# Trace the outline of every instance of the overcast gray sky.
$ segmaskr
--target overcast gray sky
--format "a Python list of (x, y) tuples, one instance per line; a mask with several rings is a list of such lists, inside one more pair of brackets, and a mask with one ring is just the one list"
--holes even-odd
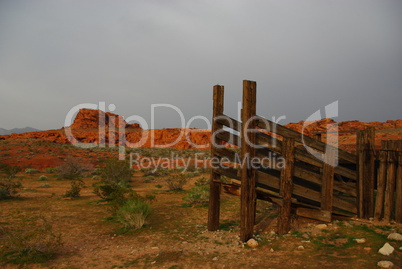
[[(284, 123), (305, 120), (309, 115), (339, 99), (339, 116), (336, 120), (386, 121), (402, 118), (402, 0), (341, 0), (209, 1), (145, 1), (25, 0), (0, 0), (0, 127), (7, 128), (30, 126), (41, 129), (55, 129), (61, 127), (69, 110), (80, 103), (97, 103), (101, 101), (116, 105), (116, 113), (124, 116), (139, 115), (150, 121), (151, 104), (168, 103), (179, 107), (187, 120), (196, 115), (211, 117), (213, 84), (225, 85), (225, 113), (236, 116), (237, 102), (241, 100), (242, 79), (257, 80), (257, 113), (269, 118), (286, 115)], [(179, 127), (179, 115), (169, 108), (158, 108), (155, 124), (157, 128)], [(191, 127), (206, 128), (206, 124), (196, 120)]]

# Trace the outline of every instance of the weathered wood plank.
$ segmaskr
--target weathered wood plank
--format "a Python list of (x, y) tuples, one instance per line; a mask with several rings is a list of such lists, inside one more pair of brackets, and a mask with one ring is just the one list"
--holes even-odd
[(394, 151), (389, 151), (388, 153), (387, 164), (387, 179), (385, 196), (384, 209), (384, 220), (389, 222), (391, 219), (394, 207), (395, 187), (396, 171), (395, 158), (396, 152)]
[(321, 203), (321, 209), (327, 211), (332, 212), (333, 201), (334, 179), (334, 170), (336, 154), (336, 150), (332, 148), (329, 148), (326, 153), (324, 158), (325, 161), (322, 176), (322, 180)]
[(375, 207), (375, 212), (374, 216), (376, 220), (380, 220), (382, 217), (384, 205), (385, 190), (386, 184), (386, 173), (387, 155), (387, 151), (383, 150), (381, 150), (379, 154), (379, 167), (377, 173), (377, 191)]
[[(402, 223), (402, 152), (400, 152), (402, 151), (398, 152), (398, 164), (396, 182), (396, 195), (397, 195), (395, 207), (396, 209), (395, 218), (396, 222), (401, 223)], [(400, 141), (399, 150), (401, 150), (402, 148), (402, 141)]]
[(278, 226), (278, 234), (285, 234), (290, 231), (291, 218), (290, 220), (291, 206), (291, 199), (293, 191), (293, 185), (294, 163), (294, 155), (295, 141), (293, 138), (289, 138), (285, 137), (283, 141), (282, 148), (282, 156), (285, 160), (285, 167), (281, 170), (280, 185), (280, 191), (279, 193), (283, 200), (282, 206), (279, 211)]
[(298, 207), (296, 210), (296, 214), (299, 216), (317, 220), (325, 222), (331, 222), (332, 219), (332, 215), (330, 211), (322, 210), (318, 209), (314, 209), (302, 207)]
[(256, 114), (256, 82), (244, 80), (243, 82), (242, 119), (242, 127), (241, 131), (242, 143), (241, 148), (242, 158), (241, 179), (241, 184), (242, 188), (241, 195), (240, 234), (240, 238), (243, 242), (253, 237), (256, 212), (256, 169), (253, 169), (251, 161), (255, 155), (256, 133), (251, 131), (256, 128), (256, 124), (254, 118)]
[[(216, 181), (220, 179), (220, 174), (215, 172), (213, 168), (211, 173), (210, 188), (210, 194), (208, 216), (208, 231), (214, 231), (219, 229), (220, 207), (220, 198), (221, 184)], [(216, 85), (213, 89), (213, 119), (217, 116), (223, 114), (224, 104), (224, 86)], [(217, 123), (213, 120), (212, 131), (211, 156), (215, 157), (215, 145), (221, 144), (221, 140), (214, 137), (216, 131), (223, 128), (222, 124)]]
[[(257, 126), (280, 135), (284, 137), (290, 137), (294, 138), (296, 142), (302, 143), (308, 146), (321, 152), (325, 152), (326, 148), (331, 147), (324, 143), (313, 138), (308, 136), (304, 136), (304, 135), (298, 132), (285, 127), (279, 124), (277, 124), (271, 121), (261, 117), (258, 117), (257, 122)], [(340, 158), (347, 161), (351, 163), (356, 163), (356, 156), (352, 154), (342, 150), (334, 148), (338, 150), (339, 159)]]

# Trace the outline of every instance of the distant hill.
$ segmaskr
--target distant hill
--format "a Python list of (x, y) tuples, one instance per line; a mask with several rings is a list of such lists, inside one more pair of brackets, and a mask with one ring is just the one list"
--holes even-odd
[(18, 133), (16, 134), (22, 133), (33, 132), (40, 131), (40, 130), (30, 127), (26, 127), (24, 128), (16, 128), (9, 130), (1, 128), (0, 129), (0, 135), (8, 135), (14, 133)]

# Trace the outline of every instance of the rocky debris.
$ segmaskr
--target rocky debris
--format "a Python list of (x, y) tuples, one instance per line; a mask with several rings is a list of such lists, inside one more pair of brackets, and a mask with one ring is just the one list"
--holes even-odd
[(392, 233), (388, 235), (388, 238), (389, 240), (402, 241), (402, 235), (398, 233)]
[(216, 261), (218, 260), (218, 257), (215, 257), (211, 260)]
[(325, 229), (329, 226), (326, 224), (319, 224), (314, 227), (321, 230), (324, 229)]
[(383, 268), (391, 268), (395, 265), (390, 261), (379, 261), (377, 264), (378, 267)]
[(380, 253), (380, 254), (388, 256), (393, 253), (394, 249), (394, 247), (392, 247), (389, 243), (385, 243), (383, 247), (379, 249), (378, 253)]
[(299, 250), (304, 250), (305, 249), (303, 245), (301, 245), (296, 248)]
[(252, 238), (247, 241), (247, 245), (252, 248), (256, 248), (258, 246), (258, 242), (254, 239)]
[(362, 239), (354, 239), (354, 242), (355, 240), (358, 244), (362, 244), (366, 242), (366, 239), (364, 238), (360, 238)]

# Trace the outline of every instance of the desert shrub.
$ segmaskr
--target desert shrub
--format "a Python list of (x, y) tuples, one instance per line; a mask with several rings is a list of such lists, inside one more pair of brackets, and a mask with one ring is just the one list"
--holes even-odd
[(97, 175), (93, 175), (95, 176), (92, 176), (92, 180), (97, 181), (101, 178)]
[(71, 186), (69, 190), (68, 189), (64, 195), (64, 197), (75, 198), (80, 196), (80, 192), (81, 190), (84, 186), (84, 182), (80, 179), (76, 179), (71, 181)]
[(41, 175), (38, 180), (41, 181), (46, 181), (48, 179), (47, 176), (43, 175)]
[(21, 168), (18, 166), (13, 166), (5, 164), (4, 165), (2, 168), (2, 169), (7, 177), (10, 178), (15, 178), (16, 174), (21, 171)]
[(31, 168), (27, 168), (26, 170), (25, 168), (25, 173), (28, 174), (35, 174), (41, 172), (37, 169)]
[(151, 203), (156, 200), (156, 196), (153, 194), (146, 194), (145, 198), (144, 199), (145, 201)]
[(160, 184), (155, 185), (156, 188), (160, 188), (164, 187)]
[(177, 173), (170, 176), (166, 179), (165, 180), (170, 191), (171, 190), (182, 190), (184, 185), (186, 184), (188, 180), (186, 175), (183, 173)]
[(126, 229), (130, 229), (132, 228), (136, 229), (140, 229), (144, 224), (147, 218), (148, 218), (152, 211), (150, 205), (141, 199), (131, 199), (126, 201), (126, 203), (120, 207), (118, 211), (116, 216), (119, 222), (123, 224)]
[(187, 175), (190, 179), (191, 178), (195, 177), (200, 176), (200, 173), (196, 171), (194, 172), (188, 172)]
[(206, 179), (204, 176), (200, 178), (195, 181), (194, 184), (196, 186), (201, 186), (209, 184), (209, 179)]
[(43, 184), (38, 187), (40, 188), (50, 188), (50, 185), (46, 183), (47, 184)]
[(100, 168), (100, 175), (102, 179), (107, 181), (112, 180), (123, 180), (127, 182), (131, 181), (132, 174), (132, 170), (130, 166), (130, 162), (128, 161), (121, 161), (115, 158), (112, 158), (107, 160), (106, 159), (104, 167)]
[(68, 179), (72, 180), (79, 179), (83, 177), (84, 173), (90, 170), (89, 166), (82, 163), (82, 162), (79, 158), (75, 158), (70, 156), (66, 160), (63, 165), (62, 165), (57, 168), (58, 174), (60, 179)]
[(198, 186), (191, 188), (185, 197), (182, 198), (191, 205), (198, 204), (207, 204), (209, 201), (209, 187), (205, 185), (201, 185), (203, 186)]
[(57, 234), (53, 232), (52, 226), (44, 216), (18, 215), (12, 227), (0, 226), (0, 240), (2, 243), (0, 246), (0, 260), (6, 263), (23, 264), (44, 262), (51, 258), (62, 245), (61, 234)]
[(7, 178), (3, 179), (0, 179), (0, 200), (2, 200), (14, 197), (18, 195), (18, 193), (22, 188), (22, 184), (21, 182), (16, 180), (13, 178)]
[(127, 161), (119, 161), (116, 159), (110, 159), (106, 161), (105, 166), (100, 169), (100, 174), (101, 178), (100, 181), (93, 184), (94, 189), (94, 193), (103, 199), (108, 200), (119, 199), (119, 197), (124, 197), (132, 192), (129, 182), (131, 179), (132, 171)]
[(144, 180), (145, 183), (148, 183), (155, 180), (154, 176), (147, 176)]
[(45, 168), (44, 171), (44, 172), (49, 174), (53, 174), (58, 172), (58, 169), (53, 167), (47, 167), (49, 168)]

